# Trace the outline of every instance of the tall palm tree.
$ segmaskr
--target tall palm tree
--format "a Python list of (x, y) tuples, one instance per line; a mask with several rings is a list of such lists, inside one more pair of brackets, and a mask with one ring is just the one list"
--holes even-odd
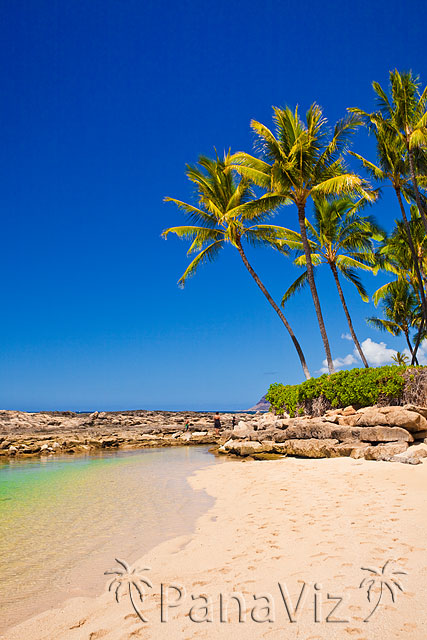
[[(386, 271), (395, 275), (396, 279), (383, 285), (373, 294), (373, 299), (376, 304), (385, 297), (396, 281), (401, 280), (406, 282), (418, 299), (418, 306), (414, 314), (413, 325), (419, 327), (412, 358), (412, 365), (415, 361), (417, 353), (421, 340), (425, 338), (425, 331), (426, 323), (422, 303), (422, 296), (425, 292), (427, 284), (427, 237), (424, 232), (423, 224), (416, 205), (411, 205), (410, 233), (412, 238), (416, 257), (415, 262), (405, 242), (406, 230), (401, 222), (397, 220), (395, 228), (388, 238), (384, 240), (383, 245), (377, 256), (379, 266)], [(414, 266), (418, 266), (418, 275)], [(419, 275), (421, 278), (421, 287), (419, 282)]]
[(349, 136), (358, 125), (358, 118), (351, 115), (337, 123), (331, 135), (327, 122), (320, 107), (314, 103), (307, 112), (305, 122), (301, 119), (297, 107), (294, 112), (289, 108), (274, 108), (275, 134), (264, 125), (254, 120), (251, 121), (251, 126), (257, 137), (257, 145), (260, 158), (241, 152), (232, 155), (232, 168), (255, 183), (271, 192), (280, 194), (296, 205), (301, 236), (307, 267), (307, 275), (326, 355), (329, 372), (334, 373), (334, 367), (318, 294), (315, 282), (310, 247), (307, 237), (305, 224), (307, 200), (311, 197), (331, 196), (357, 192), (372, 199), (366, 190), (367, 185), (363, 179), (348, 170), (344, 163), (343, 154), (346, 150)]
[[(340, 273), (355, 286), (362, 299), (367, 303), (369, 298), (355, 270), (360, 269), (373, 272), (376, 262), (374, 246), (374, 240), (382, 240), (384, 235), (371, 217), (359, 215), (358, 210), (363, 203), (355, 203), (348, 197), (328, 201), (325, 199), (315, 200), (313, 224), (306, 220), (307, 234), (310, 244), (313, 265), (327, 264), (332, 272), (351, 335), (365, 368), (369, 366), (356, 334), (342, 288), (339, 276)], [(293, 249), (298, 256), (294, 262), (299, 266), (306, 266), (306, 259), (300, 234), (289, 229), (289, 235), (282, 241), (289, 249)], [(282, 305), (303, 286), (307, 283), (307, 270), (288, 288), (282, 299)]]
[[(384, 239), (382, 245), (377, 254), (378, 267), (396, 276), (394, 280), (383, 285), (372, 296), (376, 305), (387, 293), (396, 280), (404, 280), (409, 285), (416, 296), (420, 307), (422, 298), (421, 293), (425, 291), (427, 284), (426, 274), (427, 270), (427, 238), (424, 232), (423, 225), (416, 206), (411, 205), (411, 219), (409, 223), (416, 259), (415, 264), (406, 242), (406, 226), (400, 221), (396, 219), (396, 226), (390, 235)], [(421, 279), (421, 292), (415, 267), (417, 264)]]
[(420, 176), (417, 171), (416, 151), (424, 151), (427, 144), (427, 87), (421, 92), (421, 85), (419, 76), (414, 76), (411, 71), (402, 73), (396, 69), (389, 74), (390, 90), (390, 98), (378, 82), (373, 82), (372, 85), (377, 97), (379, 111), (369, 114), (359, 109), (350, 109), (350, 111), (366, 118), (373, 128), (380, 127), (385, 127), (398, 136), (404, 144), (408, 157), (409, 168), (414, 190), (416, 202), (423, 220), (425, 230), (427, 234), (427, 218), (418, 186), (427, 187), (427, 177), (424, 170)]
[(272, 247), (284, 253), (284, 249), (277, 240), (285, 234), (281, 227), (266, 223), (271, 219), (273, 211), (286, 200), (281, 195), (267, 193), (261, 197), (256, 198), (249, 180), (241, 177), (237, 183), (232, 172), (226, 170), (230, 162), (230, 157), (227, 153), (222, 161), (218, 158), (213, 160), (203, 156), (199, 157), (198, 167), (187, 165), (187, 176), (196, 187), (198, 198), (198, 207), (173, 198), (168, 197), (164, 200), (174, 202), (195, 225), (174, 227), (165, 230), (162, 235), (166, 238), (169, 233), (175, 233), (179, 238), (192, 240), (188, 255), (197, 253), (179, 280), (179, 284), (183, 286), (188, 277), (192, 276), (201, 265), (216, 258), (225, 245), (230, 244), (237, 250), (245, 266), (285, 326), (297, 351), (305, 375), (308, 380), (310, 375), (302, 349), (289, 323), (249, 262), (242, 243), (254, 246), (265, 246)]
[[(411, 183), (411, 175), (408, 156), (405, 141), (381, 119), (375, 118), (370, 129), (375, 134), (378, 164), (374, 164), (353, 151), (348, 152), (361, 161), (362, 165), (373, 179), (380, 182), (389, 181), (394, 189), (399, 205), (406, 232), (406, 238), (411, 252), (419, 289), (424, 320), (427, 324), (427, 303), (424, 288), (424, 284), (410, 227), (402, 197), (409, 203), (415, 198)], [(405, 237), (402, 237), (403, 242), (405, 242)], [(359, 114), (364, 113), (357, 110)]]
[(394, 336), (398, 336), (404, 334), (410, 352), (413, 357), (414, 350), (410, 340), (410, 331), (414, 326), (417, 313), (417, 306), (418, 302), (417, 297), (409, 284), (404, 279), (399, 279), (390, 283), (385, 294), (381, 299), (384, 318), (372, 317), (367, 318), (367, 323), (382, 331), (387, 331)]

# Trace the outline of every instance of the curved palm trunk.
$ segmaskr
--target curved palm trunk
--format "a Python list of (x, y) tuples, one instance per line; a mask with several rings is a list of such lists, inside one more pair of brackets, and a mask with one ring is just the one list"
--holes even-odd
[(331, 375), (335, 371), (334, 367), (329, 343), (323, 318), (321, 310), (320, 303), (314, 278), (314, 272), (311, 257), (311, 253), (306, 231), (305, 220), (305, 205), (298, 205), (298, 217), (302, 241), (304, 249), (304, 253), (306, 258), (307, 274), (309, 284), (315, 308), (320, 331), (324, 346), (329, 372)]
[(412, 181), (415, 193), (416, 203), (423, 221), (424, 227), (427, 235), (427, 219), (421, 201), (415, 169), (412, 149), (410, 149), (408, 140), (406, 143), (411, 175)]
[(250, 264), (242, 247), (240, 240), (237, 240), (237, 246), (238, 250), (244, 264), (254, 280), (278, 315), (282, 322), (285, 326), (293, 342), (301, 363), (306, 379), (310, 379), (310, 375), (306, 361), (303, 352), (299, 343), (290, 326), (283, 313), (275, 302)]
[(395, 187), (395, 191), (398, 199), (404, 223), (413, 260), (417, 278), (419, 284), (419, 288), (421, 299), (421, 305), (422, 307), (424, 320), (427, 321), (427, 304), (425, 294), (424, 284), (422, 276), (420, 271), (420, 267), (418, 257), (414, 246), (409, 224), (401, 196), (400, 189)]
[(411, 363), (412, 365), (416, 363), (418, 364), (417, 357), (417, 352), (421, 341), (421, 337), (424, 330), (425, 324), (424, 317), (421, 322), (417, 338), (415, 344), (412, 356), (412, 360)]
[(415, 364), (414, 363), (418, 365), (418, 361), (416, 357), (416, 352), (414, 355), (414, 350), (411, 344), (409, 337), (409, 333), (407, 329), (403, 331), (404, 332), (408, 347), (411, 354), (411, 364)]
[(369, 369), (369, 366), (363, 351), (359, 342), (356, 335), (352, 322), (351, 318), (344, 296), (340, 282), (337, 269), (335, 263), (330, 263), (330, 265), (335, 281), (341, 302), (346, 316), (351, 336), (358, 351), (362, 361), (365, 367)]

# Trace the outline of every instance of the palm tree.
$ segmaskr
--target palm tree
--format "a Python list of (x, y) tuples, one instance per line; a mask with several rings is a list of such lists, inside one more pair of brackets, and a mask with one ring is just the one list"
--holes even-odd
[(407, 153), (409, 166), (416, 202), (423, 220), (425, 230), (427, 234), (427, 220), (419, 189), (419, 185), (423, 187), (427, 186), (427, 178), (424, 170), (422, 175), (417, 175), (416, 166), (416, 151), (422, 156), (427, 144), (427, 87), (420, 93), (421, 84), (418, 76), (414, 76), (411, 71), (402, 73), (396, 69), (389, 74), (391, 96), (389, 97), (378, 82), (371, 83), (376, 94), (379, 111), (369, 114), (359, 109), (350, 109), (350, 111), (362, 116), (369, 122), (372, 128), (385, 127), (400, 138), (404, 145)]
[(180, 238), (192, 240), (188, 255), (198, 252), (179, 280), (179, 284), (183, 286), (188, 277), (192, 276), (201, 265), (215, 259), (226, 244), (230, 244), (237, 249), (245, 266), (285, 326), (297, 351), (305, 375), (308, 380), (310, 375), (302, 349), (285, 316), (270, 294), (249, 262), (243, 247), (243, 241), (253, 246), (268, 246), (285, 253), (285, 249), (277, 241), (284, 233), (283, 228), (265, 223), (272, 218), (272, 212), (286, 200), (280, 195), (268, 193), (257, 199), (248, 179), (243, 177), (236, 183), (232, 172), (226, 170), (230, 162), (230, 157), (228, 153), (223, 160), (214, 160), (201, 156), (198, 162), (199, 167), (187, 165), (187, 176), (196, 186), (198, 197), (198, 207), (167, 196), (164, 200), (174, 202), (196, 226), (182, 226), (169, 228), (162, 233), (165, 238), (170, 232), (175, 234)]
[(257, 137), (257, 146), (261, 159), (240, 151), (232, 156), (232, 168), (255, 183), (271, 192), (280, 194), (296, 205), (301, 236), (307, 267), (307, 276), (315, 308), (330, 374), (335, 371), (315, 281), (310, 248), (305, 227), (306, 205), (309, 197), (326, 197), (357, 192), (368, 198), (373, 198), (366, 191), (367, 184), (358, 176), (348, 170), (343, 161), (343, 154), (347, 147), (349, 135), (353, 132), (359, 121), (357, 117), (351, 115), (337, 123), (331, 136), (326, 120), (320, 107), (314, 103), (306, 113), (306, 123), (301, 120), (297, 107), (294, 112), (289, 108), (274, 108), (275, 135), (264, 125), (254, 120), (251, 121), (251, 126)]
[(404, 334), (411, 355), (414, 356), (414, 350), (410, 340), (410, 330), (415, 325), (417, 314), (417, 306), (418, 302), (417, 297), (410, 285), (403, 279), (399, 279), (388, 284), (387, 289), (383, 293), (381, 298), (382, 306), (382, 310), (385, 318), (371, 317), (367, 318), (367, 323), (382, 331), (387, 331), (394, 336), (398, 336)]
[[(411, 219), (409, 223), (410, 234), (413, 239), (413, 246), (416, 258), (415, 262), (405, 242), (406, 230), (400, 221), (396, 221), (396, 226), (392, 233), (384, 242), (377, 256), (379, 265), (385, 270), (395, 275), (397, 280), (387, 283), (378, 289), (373, 295), (373, 299), (376, 305), (385, 296), (396, 281), (401, 280), (407, 283), (418, 299), (418, 306), (414, 311), (413, 324), (418, 330), (412, 357), (412, 365), (416, 360), (416, 355), (421, 341), (425, 336), (426, 321), (423, 310), (422, 299), (425, 295), (427, 263), (427, 237), (424, 232), (422, 221), (416, 206), (411, 205)], [(421, 285), (418, 281), (421, 277)], [(418, 274), (416, 268), (418, 266)]]
[(103, 575), (117, 575), (109, 584), (109, 592), (114, 588), (116, 601), (119, 602), (119, 595), (122, 589), (124, 589), (128, 591), (132, 606), (136, 613), (145, 624), (147, 621), (139, 610), (133, 596), (133, 590), (135, 590), (138, 595), (140, 601), (143, 602), (144, 595), (144, 585), (147, 587), (152, 588), (152, 582), (146, 577), (139, 574), (143, 571), (151, 570), (147, 567), (142, 569), (135, 568), (131, 571), (128, 564), (124, 561), (116, 558), (116, 561), (120, 566), (122, 568), (106, 570)]
[(409, 360), (408, 356), (403, 353), (397, 350), (396, 354), (391, 357), (392, 360), (399, 366), (404, 365), (408, 365), (409, 361)]
[[(408, 251), (408, 245), (405, 241), (407, 237), (406, 225), (399, 220), (395, 221), (395, 227), (390, 235), (384, 241), (377, 255), (378, 264), (382, 269), (395, 275), (397, 279), (403, 279), (411, 286), (418, 299), (421, 308), (422, 306), (422, 293), (425, 296), (427, 264), (427, 237), (424, 232), (422, 221), (416, 206), (412, 205), (410, 209), (411, 213), (411, 218), (408, 224), (413, 243), (413, 248), (415, 255), (415, 262), (412, 251)], [(373, 298), (376, 303), (388, 289), (390, 283), (386, 283), (374, 294)], [(418, 277), (418, 272), (421, 279), (421, 286)]]
[[(376, 140), (378, 166), (352, 151), (349, 153), (359, 159), (368, 173), (374, 180), (382, 182), (389, 181), (394, 189), (399, 205), (406, 232), (406, 237), (412, 257), (420, 294), (423, 314), (426, 323), (427, 321), (427, 303), (424, 288), (424, 284), (410, 226), (403, 203), (402, 195), (408, 204), (415, 197), (410, 182), (409, 162), (404, 140), (381, 121), (375, 120), (373, 130)], [(406, 238), (402, 237), (403, 243)]]
[(369, 571), (372, 577), (368, 577), (364, 578), (359, 586), (359, 588), (367, 587), (367, 598), (370, 603), (371, 600), (373, 587), (378, 587), (380, 591), (378, 599), (373, 609), (364, 621), (366, 623), (376, 610), (382, 599), (384, 588), (387, 588), (391, 595), (392, 602), (394, 603), (396, 594), (395, 590), (396, 586), (402, 593), (404, 590), (399, 579), (395, 576), (407, 575), (405, 571), (392, 571), (390, 566), (392, 561), (388, 560), (381, 569), (377, 568), (368, 568), (362, 567), (362, 571)]
[[(383, 239), (383, 234), (371, 217), (366, 216), (362, 217), (357, 211), (364, 202), (354, 203), (349, 196), (329, 201), (325, 199), (315, 200), (313, 224), (306, 220), (307, 234), (310, 244), (313, 265), (327, 264), (331, 269), (347, 321), (352, 338), (365, 367), (369, 366), (355, 332), (350, 314), (340, 282), (339, 272), (353, 284), (364, 301), (368, 302), (369, 298), (355, 270), (361, 269), (373, 272), (376, 260), (374, 249), (374, 241)], [(288, 236), (283, 242), (289, 249), (293, 249), (298, 255), (294, 263), (300, 266), (306, 266), (306, 260), (301, 235), (289, 229)], [(303, 286), (307, 283), (307, 270), (288, 288), (282, 299), (282, 305)]]

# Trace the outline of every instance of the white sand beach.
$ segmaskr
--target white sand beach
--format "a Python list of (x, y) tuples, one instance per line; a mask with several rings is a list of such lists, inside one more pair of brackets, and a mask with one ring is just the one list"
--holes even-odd
[[(203, 489), (216, 498), (214, 506), (198, 520), (193, 534), (168, 541), (154, 548), (132, 567), (151, 568), (138, 574), (150, 578), (152, 585), (139, 609), (147, 621), (143, 623), (133, 610), (126, 587), (117, 605), (113, 592), (106, 591), (96, 599), (82, 598), (67, 601), (62, 608), (47, 611), (9, 630), (3, 637), (9, 640), (123, 640), (141, 638), (153, 640), (205, 638), (282, 640), (288, 638), (315, 640), (336, 638), (346, 640), (398, 639), (423, 640), (427, 637), (427, 542), (425, 536), (427, 521), (425, 493), (427, 478), (427, 463), (416, 466), (342, 458), (314, 460), (289, 458), (271, 461), (228, 461), (199, 471), (189, 479), (194, 488)], [(364, 621), (375, 607), (380, 592), (373, 588), (369, 603), (366, 586), (359, 588), (361, 581), (372, 574), (361, 567), (381, 569), (390, 560), (382, 577), (396, 594), (394, 603), (385, 582), (380, 604), (368, 621)], [(229, 598), (238, 592), (247, 612), (239, 623), (238, 601)], [(180, 586), (181, 599), (177, 606), (171, 607), (180, 593), (170, 585)], [(403, 591), (392, 584), (395, 578), (400, 580)], [(222, 622), (220, 607), (220, 593), (222, 597)], [(299, 606), (294, 610), (301, 594)]]

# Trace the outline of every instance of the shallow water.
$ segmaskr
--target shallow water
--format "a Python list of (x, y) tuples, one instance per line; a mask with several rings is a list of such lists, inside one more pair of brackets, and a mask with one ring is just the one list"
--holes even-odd
[(192, 490), (186, 479), (196, 470), (218, 462), (204, 447), (177, 447), (81, 456), (60, 456), (27, 460), (11, 460), (0, 465), (0, 631), (48, 608), (58, 605), (67, 598), (101, 593), (106, 583), (104, 571), (113, 566), (117, 557), (133, 563), (148, 550), (164, 540), (190, 532), (198, 516), (214, 503), (206, 493)]

